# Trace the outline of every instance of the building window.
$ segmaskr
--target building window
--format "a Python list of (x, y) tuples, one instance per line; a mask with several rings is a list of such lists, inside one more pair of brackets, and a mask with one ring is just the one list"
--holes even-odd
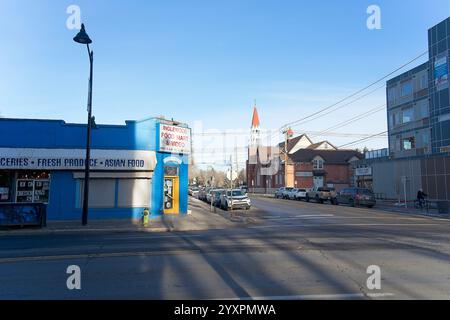
[(429, 111), (428, 100), (426, 99), (424, 100), (422, 100), (416, 104), (418, 104), (418, 109), (420, 117), (421, 118), (425, 118), (429, 117)]
[(394, 102), (396, 98), (396, 87), (392, 87), (388, 89), (388, 101), (390, 102)]
[(419, 79), (419, 89), (424, 89), (428, 87), (428, 78), (427, 73), (423, 73), (423, 75), (422, 73)]
[(402, 150), (410, 150), (415, 148), (415, 138), (413, 137), (407, 137), (409, 138), (402, 139)]
[(50, 182), (50, 176), (48, 172), (42, 171), (24, 171), (17, 174), (16, 189), (16, 193), (15, 202), (37, 202), (48, 203), (49, 198)]
[(314, 159), (313, 162), (313, 169), (323, 169), (323, 160), (321, 159)]
[[(93, 208), (113, 208), (115, 205), (115, 187), (116, 179), (90, 179), (89, 182), (89, 206)], [(80, 208), (82, 207), (83, 201), (84, 180), (80, 180), (80, 200), (77, 207)]]
[(11, 173), (5, 172), (0, 172), (0, 202), (12, 202), (11, 197), (12, 199), (12, 194), (13, 176)]
[(424, 147), (428, 147), (430, 143), (430, 137), (428, 132), (424, 132), (422, 135), (422, 139)]
[(411, 81), (407, 81), (401, 85), (401, 97), (404, 97), (412, 94), (413, 89), (412, 87), (412, 83)]
[(150, 207), (150, 193), (151, 179), (118, 179), (118, 207), (122, 208), (145, 207)]
[(413, 107), (409, 107), (402, 110), (402, 123), (407, 123), (413, 121), (414, 117), (414, 111)]

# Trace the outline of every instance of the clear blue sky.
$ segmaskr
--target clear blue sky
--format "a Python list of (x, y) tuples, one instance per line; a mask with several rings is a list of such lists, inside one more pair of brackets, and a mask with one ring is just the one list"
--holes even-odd
[[(203, 121), (205, 128), (228, 129), (249, 128), (253, 99), (257, 100), (262, 127), (275, 128), (336, 101), (382, 76), (427, 49), (427, 29), (450, 15), (450, 0), (406, 1), (402, 0), (376, 1), (278, 1), (238, 0), (216, 1), (124, 1), (100, 0), (42, 1), (0, 0), (2, 38), (0, 54), (0, 114), (4, 117), (44, 118), (61, 119), (71, 122), (85, 122), (88, 68), (88, 59), (85, 49), (71, 40), (77, 31), (66, 29), (66, 8), (72, 4), (80, 5), (82, 18), (93, 41), (95, 55), (94, 112), (98, 123), (122, 123), (127, 119), (137, 119), (162, 114), (192, 124), (197, 120)], [(385, 93), (382, 89), (366, 99), (339, 112), (307, 124), (296, 130), (320, 130), (385, 102)], [(336, 131), (360, 133), (376, 133), (386, 129), (386, 114), (381, 112), (353, 127), (346, 127)], [(381, 7), (382, 30), (366, 29), (367, 8), (371, 3)], [(328, 138), (336, 144), (348, 142), (355, 138)], [(383, 146), (386, 142), (379, 139), (366, 143), (373, 147)]]

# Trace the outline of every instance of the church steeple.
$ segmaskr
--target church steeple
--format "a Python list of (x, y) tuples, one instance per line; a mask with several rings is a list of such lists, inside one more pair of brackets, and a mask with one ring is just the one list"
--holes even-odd
[(252, 122), (251, 127), (250, 144), (251, 146), (255, 146), (259, 145), (260, 141), (260, 125), (259, 118), (256, 106), (256, 101), (253, 110)]
[(258, 113), (256, 107), (256, 106), (255, 104), (253, 111), (252, 122), (252, 126), (251, 126), (252, 128), (255, 127), (259, 128), (260, 125)]

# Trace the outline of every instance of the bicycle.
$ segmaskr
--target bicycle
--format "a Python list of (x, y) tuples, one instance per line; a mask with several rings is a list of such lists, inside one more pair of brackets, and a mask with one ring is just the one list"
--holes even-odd
[(419, 209), (423, 210), (425, 208), (428, 213), (429, 207), (429, 201), (426, 199), (416, 199), (414, 202), (414, 207), (415, 209)]

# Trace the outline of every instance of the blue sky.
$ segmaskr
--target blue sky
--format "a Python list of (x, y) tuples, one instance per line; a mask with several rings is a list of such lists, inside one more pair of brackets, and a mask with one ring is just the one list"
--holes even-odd
[[(88, 59), (85, 49), (71, 40), (77, 31), (66, 29), (67, 7), (73, 3), (81, 8), (81, 16), (92, 39), (95, 54), (94, 113), (98, 123), (123, 123), (127, 119), (138, 119), (150, 116), (163, 115), (193, 124), (200, 119), (205, 129), (249, 129), (253, 99), (257, 101), (262, 126), (269, 129), (279, 128), (282, 124), (304, 116), (336, 101), (384, 75), (427, 49), (427, 29), (450, 15), (450, 2), (446, 0), (408, 1), (397, 0), (381, 1), (268, 1), (246, 0), (208, 1), (140, 1), (95, 0), (47, 1), (0, 0), (2, 40), (0, 55), (0, 114), (4, 117), (42, 118), (63, 119), (70, 122), (85, 122), (88, 68)], [(382, 89), (343, 110), (296, 128), (296, 132), (320, 130), (384, 103), (386, 92)], [(353, 126), (345, 127), (335, 131), (349, 133), (376, 133), (386, 129), (386, 114), (381, 112)], [(367, 7), (372, 4), (380, 5), (382, 30), (370, 30), (366, 28)], [(375, 139), (364, 143), (370, 147), (383, 147), (386, 140)], [(356, 139), (329, 137), (330, 142), (338, 145)]]

